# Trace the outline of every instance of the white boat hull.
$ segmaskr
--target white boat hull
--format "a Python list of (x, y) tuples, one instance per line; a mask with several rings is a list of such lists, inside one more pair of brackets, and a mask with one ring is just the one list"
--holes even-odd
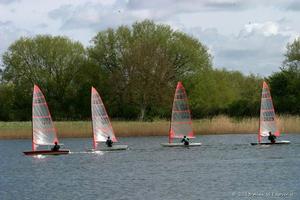
[(290, 144), (290, 141), (284, 140), (280, 141), (276, 141), (275, 143), (267, 142), (263, 142), (259, 143), (255, 142), (256, 143), (251, 143), (251, 145), (269, 145), (284, 144)]
[(87, 150), (93, 152), (98, 151), (117, 151), (126, 150), (128, 149), (128, 145), (114, 145), (111, 147), (104, 146), (97, 148), (99, 149), (94, 150), (96, 149), (89, 149)]
[(185, 145), (182, 143), (162, 143), (160, 144), (164, 147), (193, 147), (200, 146), (203, 144), (201, 143), (189, 143), (189, 145)]

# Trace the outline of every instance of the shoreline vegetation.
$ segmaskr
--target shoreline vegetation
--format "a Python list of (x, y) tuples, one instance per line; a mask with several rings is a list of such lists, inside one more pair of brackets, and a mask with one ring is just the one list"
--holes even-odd
[[(257, 134), (259, 123), (259, 118), (244, 118), (238, 119), (225, 116), (216, 116), (216, 117), (204, 119), (199, 119), (193, 120), (193, 127), (196, 135), (206, 135), (229, 134)], [(117, 137), (127, 137), (150, 136), (167, 136), (170, 124), (170, 122), (166, 120), (158, 120), (153, 122), (131, 121), (112, 121), (113, 128)], [(58, 133), (58, 138), (92, 138), (92, 128), (91, 121), (60, 121), (54, 123)], [(0, 139), (30, 139), (32, 134), (31, 121), (25, 122), (0, 122)], [(277, 119), (280, 129), (282, 133), (300, 133), (300, 116), (279, 116)]]

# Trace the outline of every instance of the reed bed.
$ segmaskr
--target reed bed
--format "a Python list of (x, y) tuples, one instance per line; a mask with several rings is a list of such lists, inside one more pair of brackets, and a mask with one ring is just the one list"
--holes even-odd
[[(240, 134), (257, 133), (258, 129), (259, 122), (259, 118), (244, 118), (240, 119), (230, 118), (226, 116), (219, 116), (209, 119), (193, 120), (193, 126), (196, 134), (210, 134), (208, 135), (215, 134)], [(299, 129), (300, 131), (300, 127), (299, 125)]]
[[(237, 119), (224, 116), (218, 116), (213, 118), (207, 119), (193, 120), (193, 126), (196, 134), (200, 134), (201, 135), (206, 134), (210, 135), (215, 134), (244, 134), (251, 133), (255, 134), (258, 130), (259, 118), (247, 118)], [(112, 125), (118, 137), (141, 136), (163, 136), (168, 135), (169, 125), (170, 127), (169, 121), (165, 120), (160, 120), (158, 121), (150, 122), (128, 121), (113, 121)], [(92, 126), (90, 121), (67, 121), (63, 122), (54, 122), (57, 129), (59, 138), (85, 138), (92, 137)], [(0, 139), (22, 139), (31, 138), (32, 131), (31, 122), (0, 122)], [(280, 116), (278, 119), (278, 124), (282, 132), (287, 133), (300, 133), (300, 116)]]

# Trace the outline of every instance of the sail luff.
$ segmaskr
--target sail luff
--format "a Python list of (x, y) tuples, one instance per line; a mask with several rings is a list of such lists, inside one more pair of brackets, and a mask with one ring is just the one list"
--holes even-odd
[(262, 87), (261, 99), (260, 104), (260, 114), (259, 123), (258, 138), (258, 143), (261, 143), (261, 128), (262, 114), (261, 108), (262, 106), (262, 98), (263, 92), (264, 82), (263, 80)]
[(176, 93), (178, 86), (178, 84), (177, 84), (174, 95), (173, 100), (171, 113), (171, 117), (169, 131), (169, 143), (173, 143), (173, 136), (172, 138), (173, 134), (172, 127), (173, 114), (173, 110), (175, 101)]
[(97, 145), (96, 138), (94, 131), (94, 127), (93, 116), (93, 94), (95, 89), (94, 88), (93, 86), (91, 89), (91, 107), (92, 119), (91, 123), (92, 123), (93, 140), (93, 148), (96, 149), (97, 149)]
[[(33, 127), (33, 119), (31, 122), (32, 127), (31, 125), (32, 129), (32, 151), (35, 151), (36, 149), (36, 145), (34, 144), (34, 140)], [(33, 112), (33, 106), (32, 108), (32, 114)]]
[[(32, 151), (35, 151), (36, 149), (36, 145), (34, 143), (34, 135), (33, 124), (33, 120), (31, 121), (32, 133)], [(34, 109), (33, 111), (34, 107), (33, 109), (34, 98), (34, 94), (36, 85), (34, 85), (34, 88), (32, 94), (32, 115), (33, 117)]]

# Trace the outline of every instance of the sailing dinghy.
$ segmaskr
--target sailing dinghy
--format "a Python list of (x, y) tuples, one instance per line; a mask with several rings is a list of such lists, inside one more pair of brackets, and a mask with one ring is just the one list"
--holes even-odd
[(282, 140), (280, 141), (278, 140), (274, 143), (262, 141), (263, 138), (267, 138), (269, 136), (269, 132), (270, 132), (277, 137), (281, 136), (280, 135), (280, 131), (277, 125), (276, 121), (276, 117), (272, 99), (271, 95), (270, 90), (266, 82), (264, 81), (263, 83), (261, 99), (260, 118), (259, 128), (258, 135), (258, 142), (256, 143), (251, 143), (251, 145), (263, 145), (284, 144), (290, 144), (290, 141)]
[[(34, 85), (33, 95), (32, 108), (32, 151), (28, 151), (22, 152), (26, 155), (55, 155), (68, 154), (70, 151), (66, 149), (63, 149), (55, 151), (50, 150), (49, 147), (54, 145), (55, 142), (59, 143), (54, 125), (48, 107), (47, 103), (43, 94), (37, 85)], [(48, 149), (36, 149), (39, 147), (48, 147)]]
[[(92, 151), (110, 151), (125, 150), (129, 149), (127, 145), (119, 145), (113, 144), (112, 147), (108, 147), (105, 145), (108, 135), (114, 143), (118, 141), (115, 135), (108, 115), (102, 100), (99, 94), (96, 89), (92, 86), (91, 93), (91, 108), (92, 116), (93, 138), (93, 147)], [(99, 145), (102, 141), (103, 145)]]
[(182, 139), (185, 135), (189, 138), (195, 138), (194, 133), (192, 126), (192, 123), (190, 110), (188, 105), (188, 101), (185, 89), (182, 84), (181, 82), (178, 82), (175, 93), (173, 103), (171, 120), (169, 132), (169, 142), (167, 143), (161, 143), (162, 146), (167, 147), (188, 147), (201, 146), (201, 143), (194, 143), (190, 142), (189, 145), (184, 145), (183, 143), (173, 142), (174, 139)]

